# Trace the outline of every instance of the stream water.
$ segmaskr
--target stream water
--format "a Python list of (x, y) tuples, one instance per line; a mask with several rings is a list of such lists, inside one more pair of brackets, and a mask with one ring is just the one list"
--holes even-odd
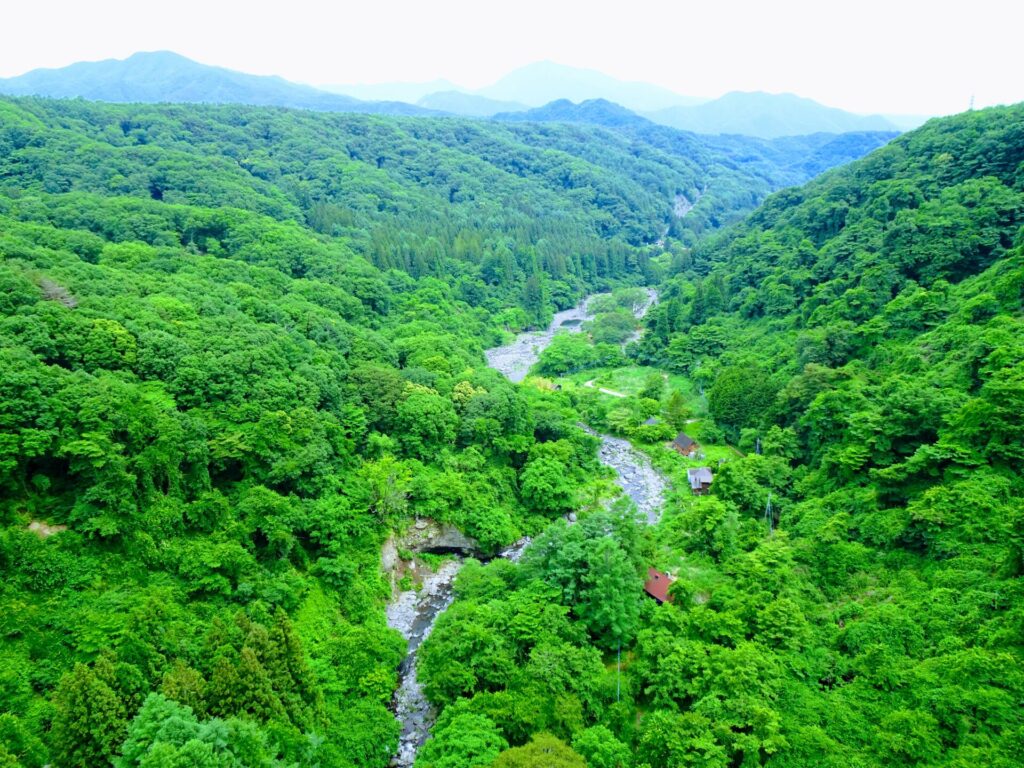
[[(387, 624), (401, 633), (408, 643), (408, 652), (399, 669), (399, 686), (392, 701), (395, 714), (402, 726), (399, 748), (391, 763), (397, 768), (411, 768), (418, 749), (425, 742), (435, 718), (435, 713), (424, 695), (417, 678), (416, 661), (418, 648), (431, 632), (438, 616), (450, 606), (454, 598), (453, 584), (462, 562), (452, 559), (424, 578), (419, 590), (403, 591), (394, 598), (387, 608)], [(581, 424), (585, 431), (600, 438), (599, 460), (615, 471), (618, 483), (651, 525), (658, 521), (666, 487), (665, 481), (644, 455), (632, 448), (628, 441), (598, 433)], [(552, 324), (545, 330), (519, 334), (512, 343), (485, 351), (488, 364), (514, 382), (521, 382), (558, 330), (578, 332), (582, 323), (590, 318), (587, 307), (590, 296), (575, 307), (555, 314)], [(498, 557), (517, 561), (530, 542), (527, 537), (499, 553)], [(648, 288), (648, 300), (635, 314), (641, 318), (657, 300), (656, 292)]]
[(664, 478), (652, 465), (650, 461), (645, 455), (633, 448), (627, 440), (599, 433), (584, 425), (580, 425), (583, 430), (602, 440), (597, 454), (601, 462), (615, 471), (618, 484), (641, 512), (649, 525), (655, 525), (659, 520), (667, 484)]
[(486, 350), (485, 355), (489, 366), (498, 371), (514, 382), (521, 382), (538, 358), (541, 351), (550, 344), (556, 331), (580, 332), (582, 323), (591, 317), (587, 312), (586, 306), (590, 296), (575, 307), (556, 313), (548, 328), (541, 331), (531, 331), (518, 334), (512, 343)]
[[(402, 725), (398, 749), (390, 764), (399, 768), (409, 768), (413, 765), (417, 751), (426, 740), (435, 718), (435, 712), (426, 697), (418, 680), (416, 661), (419, 647), (432, 631), (438, 616), (446, 610), (454, 600), (453, 585), (462, 564), (462, 560), (447, 560), (435, 572), (427, 574), (423, 579), (419, 590), (408, 590), (400, 592), (387, 607), (386, 617), (388, 626), (399, 631), (406, 640), (408, 652), (399, 669), (399, 685), (393, 697), (393, 707), (396, 717)], [(497, 557), (517, 562), (531, 541), (530, 537), (525, 537), (498, 553)]]

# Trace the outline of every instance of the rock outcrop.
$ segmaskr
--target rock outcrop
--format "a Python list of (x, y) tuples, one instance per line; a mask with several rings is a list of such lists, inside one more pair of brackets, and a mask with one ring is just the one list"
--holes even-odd
[(480, 545), (475, 539), (465, 534), (454, 526), (428, 519), (420, 519), (404, 533), (400, 535), (393, 535), (385, 542), (382, 552), (382, 568), (388, 572), (393, 572), (399, 564), (399, 552), (406, 551), (418, 554), (423, 553), (456, 553), (465, 556), (480, 555)]

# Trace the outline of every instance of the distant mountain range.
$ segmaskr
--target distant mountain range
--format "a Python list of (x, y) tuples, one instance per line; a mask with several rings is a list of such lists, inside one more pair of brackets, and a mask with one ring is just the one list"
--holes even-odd
[(593, 99), (584, 101), (577, 104), (567, 99), (558, 99), (538, 108), (522, 111), (511, 111), (494, 115), (494, 119), (503, 122), (554, 122), (598, 125), (610, 128), (653, 126), (653, 122), (617, 104), (604, 99)]
[(522, 103), (511, 101), (502, 101), (478, 95), (455, 90), (435, 92), (417, 100), (417, 105), (425, 108), (447, 112), (456, 115), (471, 117), (490, 117), (498, 113), (526, 111), (528, 107)]
[(600, 98), (615, 102), (635, 111), (653, 111), (679, 105), (700, 104), (704, 99), (681, 95), (670, 90), (646, 83), (622, 81), (597, 71), (543, 61), (517, 68), (489, 86), (476, 90), (462, 88), (446, 80), (421, 83), (398, 83), (335, 85), (323, 86), (327, 90), (363, 99), (378, 100), (400, 100), (412, 103), (440, 103), (439, 94), (460, 93), (462, 98), (451, 111), (455, 114), (488, 116), (500, 111), (513, 111), (512, 104), (519, 110), (542, 106), (552, 101), (566, 99), (576, 102)]
[(896, 123), (880, 115), (863, 116), (825, 106), (812, 100), (791, 94), (770, 94), (762, 92), (731, 92), (715, 100), (697, 105), (685, 106), (679, 105), (646, 113), (647, 117), (663, 125), (705, 134), (738, 134), (770, 138), (816, 132), (843, 133), (853, 131), (888, 131), (900, 129)]
[(656, 123), (621, 106), (602, 99), (589, 100), (576, 104), (563, 99), (532, 110), (497, 114), (493, 119), (500, 122), (566, 123), (598, 126), (622, 133), (671, 155), (690, 158), (699, 156), (702, 148), (711, 148), (736, 163), (751, 169), (760, 165), (774, 173), (790, 173), (793, 179), (811, 178), (827, 169), (861, 157), (897, 136), (898, 130), (880, 131), (820, 132), (768, 139), (734, 134), (696, 135)]
[(911, 116), (860, 116), (790, 94), (745, 93), (735, 92), (713, 100), (697, 100), (648, 83), (622, 81), (599, 72), (542, 61), (514, 70), (490, 86), (470, 92), (443, 80), (420, 83), (332, 86), (323, 89), (291, 82), (278, 77), (258, 76), (202, 64), (169, 51), (136, 53), (126, 59), (79, 63), (58, 69), (38, 69), (14, 78), (0, 79), (0, 93), (123, 102), (232, 103), (300, 108), (322, 111), (374, 113), (400, 115), (457, 115), (477, 118), (604, 123), (646, 119), (664, 126), (706, 134), (737, 134), (765, 138), (810, 134), (905, 130), (925, 121)]
[(625, 82), (593, 70), (571, 67), (547, 61), (527, 65), (511, 72), (491, 85), (475, 91), (479, 95), (498, 100), (519, 102), (530, 107), (538, 107), (560, 99), (576, 102), (595, 99), (604, 99), (638, 112), (653, 111), (679, 105), (692, 105), (700, 103), (703, 99), (684, 96), (664, 88), (643, 82)]
[(59, 98), (81, 97), (90, 100), (123, 103), (135, 102), (148, 103), (234, 103), (258, 106), (278, 106), (334, 112), (356, 112), (411, 115), (437, 114), (424, 108), (398, 101), (366, 101), (291, 82), (278, 77), (258, 76), (201, 64), (171, 51), (137, 53), (125, 59), (78, 63), (58, 69), (37, 69), (20, 76), (0, 80), (0, 93), (12, 95), (35, 95)]
[(437, 79), (427, 82), (393, 82), (369, 84), (327, 84), (318, 86), (323, 90), (333, 93), (347, 95), (361, 100), (376, 101), (399, 101), (413, 104), (431, 94), (450, 91), (461, 91), (465, 90), (450, 81), (443, 79)]

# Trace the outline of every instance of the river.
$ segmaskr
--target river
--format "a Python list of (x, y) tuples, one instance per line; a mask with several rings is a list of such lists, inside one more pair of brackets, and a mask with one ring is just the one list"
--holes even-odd
[(598, 457), (601, 462), (615, 471), (617, 483), (634, 503), (649, 525), (655, 525), (659, 520), (667, 484), (665, 479), (652, 465), (647, 456), (633, 448), (627, 440), (597, 432), (584, 425), (580, 425), (586, 432), (599, 438), (601, 442), (598, 452)]
[[(392, 700), (395, 714), (402, 726), (399, 748), (391, 763), (398, 768), (412, 768), (418, 748), (427, 740), (435, 715), (419, 684), (416, 672), (416, 657), (419, 646), (430, 634), (438, 616), (450, 606), (453, 600), (453, 584), (461, 565), (461, 560), (447, 561), (435, 572), (424, 578), (419, 590), (403, 591), (394, 598), (387, 608), (387, 624), (401, 633), (408, 643), (408, 653), (399, 670), (399, 686)], [(648, 458), (633, 448), (627, 440), (598, 433), (582, 424), (583, 429), (601, 440), (598, 455), (600, 461), (614, 470), (618, 484), (650, 524), (658, 523), (667, 482), (652, 466)], [(485, 351), (488, 364), (514, 382), (521, 382), (558, 330), (578, 332), (581, 324), (590, 318), (587, 308), (590, 296), (575, 307), (555, 314), (551, 324), (546, 330), (520, 333), (512, 343)], [(517, 561), (529, 543), (529, 539), (524, 539), (504, 550), (497, 556)], [(639, 319), (657, 300), (657, 292), (648, 288), (647, 301), (634, 312)]]
[(548, 328), (541, 331), (531, 331), (518, 334), (512, 343), (486, 350), (485, 355), (489, 366), (506, 376), (510, 381), (521, 382), (538, 358), (541, 351), (550, 344), (556, 332), (560, 330), (579, 333), (582, 323), (591, 318), (586, 308), (589, 297), (575, 307), (556, 313)]
[[(540, 354), (551, 342), (556, 332), (562, 330), (570, 332), (580, 332), (582, 324), (594, 316), (587, 310), (590, 299), (607, 294), (592, 294), (584, 299), (575, 307), (556, 313), (547, 329), (539, 331), (530, 331), (518, 334), (511, 343), (486, 350), (485, 355), (488, 365), (501, 373), (514, 382), (521, 382), (538, 359)], [(643, 317), (651, 306), (657, 302), (657, 291), (648, 287), (646, 302), (633, 312), (638, 319)], [(641, 331), (636, 331), (626, 342), (633, 341), (640, 337)]]
[[(399, 685), (393, 697), (393, 710), (402, 727), (398, 750), (390, 763), (397, 768), (409, 768), (413, 765), (418, 748), (425, 742), (435, 719), (435, 712), (423, 692), (418, 680), (416, 661), (419, 647), (432, 631), (438, 616), (446, 610), (454, 600), (453, 585), (462, 564), (461, 560), (446, 560), (436, 572), (425, 575), (418, 590), (413, 589), (400, 592), (388, 605), (386, 614), (388, 626), (399, 631), (406, 640), (408, 652), (399, 669)], [(530, 538), (525, 537), (498, 553), (498, 557), (517, 562), (530, 542)]]

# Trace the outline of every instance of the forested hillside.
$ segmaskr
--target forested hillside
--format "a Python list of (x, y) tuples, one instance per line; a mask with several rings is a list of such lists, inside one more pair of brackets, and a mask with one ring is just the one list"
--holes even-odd
[(593, 440), (574, 427), (574, 415), (538, 406), (482, 363), (482, 344), (498, 337), (494, 316), (461, 300), (452, 284), (427, 276), (379, 272), (338, 240), (327, 241), (294, 223), (236, 209), (217, 209), (85, 192), (57, 195), (8, 188), (0, 199), (2, 330), (0, 334), (0, 445), (2, 610), (0, 752), (5, 766), (167, 765), (386, 765), (394, 748), (397, 729), (389, 704), (404, 644), (384, 624), (383, 605), (391, 589), (380, 569), (380, 548), (389, 531), (416, 514), (454, 523), (490, 548), (540, 528), (552, 511), (542, 498), (546, 473), (583, 485), (596, 469)]
[(689, 245), (713, 230), (737, 221), (763, 199), (763, 190), (801, 184), (825, 170), (861, 157), (895, 137), (897, 133), (889, 131), (864, 131), (836, 134), (819, 132), (770, 140), (740, 135), (702, 136), (656, 124), (614, 103), (601, 99), (593, 99), (576, 104), (562, 99), (528, 111), (495, 115), (497, 121), (512, 123), (535, 122), (600, 126), (629, 137), (632, 141), (655, 148), (666, 154), (696, 162), (708, 173), (709, 183), (698, 190), (684, 191), (680, 200), (686, 215), (672, 217), (667, 234)]
[(637, 742), (652, 767), (678, 765), (700, 753), (706, 765), (1021, 765), (1024, 632), (1024, 449), (1024, 106), (967, 113), (932, 123), (804, 187), (777, 194), (743, 224), (676, 260), (660, 306), (651, 312), (640, 355), (704, 384), (709, 410), (727, 437), (750, 455), (720, 468), (710, 497), (681, 504), (661, 531), (662, 563), (679, 569), (676, 607), (663, 609), (638, 635), (635, 696), (660, 712), (644, 716)]
[(381, 545), (390, 530), (419, 515), (454, 523), (490, 549), (541, 529), (599, 477), (592, 439), (577, 429), (573, 411), (531, 399), (483, 366), (481, 349), (500, 340), (503, 328), (535, 324), (592, 289), (653, 279), (647, 243), (666, 227), (674, 195), (710, 183), (705, 167), (594, 128), (526, 125), (508, 128), (457, 121), (412, 121), (235, 107), (137, 107), (27, 99), (0, 102), (0, 246), (4, 300), (0, 376), (2, 518), (4, 759), (31, 766), (137, 765), (154, 750), (172, 764), (238, 760), (242, 764), (383, 765), (394, 751), (397, 726), (388, 708), (403, 647), (384, 625), (382, 607), (390, 589), (378, 566)]
[[(418, 767), (555, 765), (648, 768), (759, 766), (1017, 766), (1024, 760), (1024, 593), (1024, 449), (1024, 106), (965, 114), (932, 124), (808, 185), (774, 196), (746, 222), (676, 257), (641, 342), (627, 351), (648, 368), (637, 395), (595, 388), (595, 372), (630, 368), (603, 358), (614, 302), (603, 301), (590, 335), (559, 336), (541, 355), (536, 371), (558, 379), (563, 394), (593, 425), (629, 435), (671, 474), (676, 486), (655, 529), (643, 529), (619, 510), (549, 527), (514, 567), (502, 561), (465, 569), (456, 585), (458, 598), (422, 648), (424, 690), (443, 710)], [(672, 580), (662, 606), (638, 596), (649, 565)], [(684, 428), (701, 440), (698, 457), (684, 461), (663, 442)], [(703, 464), (714, 471), (709, 496), (691, 495), (685, 470)], [(707, 392), (696, 400), (715, 420), (691, 419), (678, 380)]]
[[(399, 739), (391, 704), (405, 645), (383, 616), (393, 585), (381, 565), (384, 540), (424, 517), (451, 524), (477, 539), (483, 556), (527, 534), (536, 537), (519, 562), (466, 563), (453, 605), (421, 648), (423, 691), (442, 710), (417, 766), (648, 768), (759, 766), (1019, 765), (1024, 759), (1022, 648), (1024, 329), (1024, 107), (988, 110), (935, 122), (801, 188), (781, 191), (741, 224), (707, 238), (719, 220), (696, 208), (674, 224), (673, 208), (699, 194), (732, 217), (794, 174), (868, 145), (872, 139), (702, 143), (681, 132), (634, 134), (585, 125), (390, 118), (237, 107), (140, 106), (0, 99), (0, 684), (0, 767), (386, 767)], [(482, 351), (592, 291), (663, 281), (643, 338), (628, 346), (637, 290), (606, 297), (593, 326), (550, 347), (593, 363), (646, 362), (655, 375), (637, 402), (671, 421), (688, 417), (665, 396), (664, 372), (703, 389), (726, 457), (706, 498), (677, 486), (657, 527), (640, 526), (597, 459), (597, 439), (578, 427), (598, 398), (542, 381), (518, 387), (486, 367)], [(652, 564), (678, 577), (664, 606), (642, 598), (643, 575)]]
[[(3, 101), (1, 188), (14, 191), (75, 192), (148, 198), (213, 208), (240, 208), (301, 224), (328, 236), (343, 236), (375, 266), (455, 279), (473, 304), (490, 295), (504, 300), (534, 275), (546, 274), (551, 301), (564, 308), (588, 286), (616, 278), (650, 279), (642, 246), (657, 241), (670, 225), (677, 234), (708, 231), (752, 208), (772, 190), (804, 181), (824, 167), (850, 159), (849, 152), (821, 153), (821, 140), (789, 140), (769, 150), (767, 141), (740, 139), (708, 146), (698, 137), (651, 125), (657, 135), (625, 134), (585, 125), (502, 125), (458, 119), (403, 119), (238, 107), (130, 106), (23, 99)], [(880, 135), (859, 145), (859, 156), (890, 137)]]

